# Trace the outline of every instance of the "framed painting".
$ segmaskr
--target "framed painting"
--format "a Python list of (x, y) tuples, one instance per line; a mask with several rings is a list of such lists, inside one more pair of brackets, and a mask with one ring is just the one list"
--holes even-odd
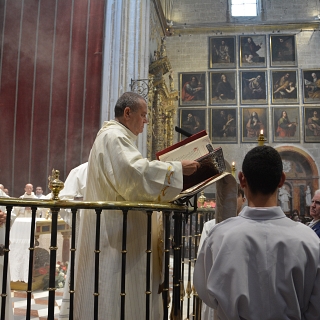
[(239, 63), (241, 68), (254, 67), (259, 67), (261, 68), (266, 67), (266, 59), (267, 55), (266, 44), (266, 35), (247, 35), (245, 36), (240, 36), (239, 39), (240, 48), (239, 53)]
[[(206, 130), (206, 109), (188, 108), (186, 109), (180, 109), (180, 128), (191, 134), (194, 134), (200, 131), (205, 130)], [(180, 135), (180, 139), (178, 140), (182, 140), (186, 138), (186, 136), (182, 135)]]
[(305, 142), (318, 143), (320, 142), (320, 107), (305, 107), (304, 110), (304, 140)]
[(270, 35), (270, 60), (271, 58), (270, 65), (271, 67), (288, 66), (297, 66), (297, 57), (296, 44), (295, 35)]
[(194, 106), (195, 105), (206, 105), (206, 72), (192, 72), (190, 73), (179, 73), (179, 77), (180, 99), (180, 106), (190, 105)]
[(242, 127), (241, 134), (241, 138), (242, 142), (256, 143), (260, 133), (263, 133), (267, 143), (268, 141), (268, 108), (263, 107), (259, 108), (251, 107), (253, 108), (247, 107), (241, 107), (241, 123)]
[(241, 91), (241, 104), (267, 104), (267, 72), (264, 70), (258, 70), (256, 71), (240, 71)]
[(320, 104), (320, 69), (313, 69), (311, 70), (302, 70), (303, 87), (304, 103), (307, 103)]
[(223, 107), (218, 107), (216, 108), (211, 108), (210, 123), (210, 127), (211, 139), (213, 143), (238, 143), (238, 129), (237, 112), (237, 108)]
[(272, 104), (284, 104), (288, 103), (291, 104), (298, 103), (298, 95), (297, 70), (275, 70), (277, 71), (271, 70), (271, 77), (272, 99)]
[(213, 37), (209, 37), (209, 68), (236, 68), (236, 56), (235, 52), (236, 44), (236, 36), (215, 36)]
[(272, 114), (273, 122), (272, 126), (273, 130), (273, 142), (300, 142), (300, 111), (300, 107), (290, 107), (284, 106), (282, 107), (272, 107)]
[(210, 88), (210, 105), (235, 105), (237, 102), (237, 96), (236, 87), (237, 89), (236, 80), (236, 71), (228, 71), (226, 72), (219, 71), (215, 72), (209, 72)]

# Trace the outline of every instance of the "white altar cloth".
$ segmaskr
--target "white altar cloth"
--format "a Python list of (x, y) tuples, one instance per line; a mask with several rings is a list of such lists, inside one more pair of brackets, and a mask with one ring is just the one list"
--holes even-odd
[(10, 235), (10, 244), (9, 261), (11, 277), (11, 281), (21, 281), (28, 282), (29, 258), (30, 251), (29, 250), (30, 244), (31, 222), (31, 217), (27, 218), (16, 218), (11, 228)]

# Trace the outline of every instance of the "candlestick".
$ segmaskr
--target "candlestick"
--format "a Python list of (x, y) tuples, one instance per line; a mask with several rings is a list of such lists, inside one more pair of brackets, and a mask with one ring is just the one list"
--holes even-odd
[(206, 199), (206, 196), (204, 195), (204, 191), (201, 191), (201, 194), (199, 198), (198, 197), (198, 201), (200, 204), (200, 208), (203, 208), (204, 207), (204, 203)]
[(235, 176), (236, 171), (235, 162), (232, 162), (231, 172), (233, 176), (234, 178)]
[(258, 140), (258, 146), (263, 146), (265, 141), (267, 140), (265, 139), (263, 134), (263, 130), (260, 130), (260, 132), (257, 142)]

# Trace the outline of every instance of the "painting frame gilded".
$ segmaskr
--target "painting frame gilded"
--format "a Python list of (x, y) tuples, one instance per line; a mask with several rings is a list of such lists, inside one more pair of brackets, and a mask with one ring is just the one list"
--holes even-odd
[(212, 36), (208, 38), (209, 44), (209, 69), (219, 68), (222, 69), (232, 69), (236, 68), (236, 36)]
[(291, 34), (271, 34), (270, 37), (270, 67), (297, 67), (297, 56), (296, 39), (295, 35)]
[(239, 38), (239, 68), (265, 68), (267, 65), (267, 44), (266, 35), (240, 35)]
[(241, 91), (240, 100), (241, 104), (258, 104), (264, 105), (268, 103), (267, 86), (267, 71), (262, 69), (263, 70), (243, 70), (239, 71), (239, 79), (241, 87)]
[(266, 144), (269, 140), (269, 134), (268, 130), (269, 126), (268, 107), (241, 107), (240, 113), (241, 125), (241, 143), (257, 143), (259, 135), (263, 129), (263, 133)]
[[(304, 142), (309, 143), (319, 143), (320, 141), (320, 106), (306, 106), (308, 107), (304, 107), (303, 111), (304, 137)], [(311, 119), (314, 117), (314, 112), (316, 111), (317, 112), (316, 117), (315, 119)]]
[(238, 125), (238, 107), (229, 107), (221, 106), (217, 107), (210, 108), (209, 114), (210, 118), (209, 122), (210, 126), (210, 136), (213, 144), (215, 143), (219, 144), (223, 144), (238, 143), (238, 134), (239, 130)]
[(196, 106), (194, 105), (204, 106), (206, 105), (207, 97), (207, 72), (203, 71), (204, 72), (198, 71), (200, 72), (179, 72), (179, 87), (180, 91), (179, 100), (179, 105), (182, 106)]
[(320, 104), (320, 69), (305, 69), (301, 70), (302, 74), (301, 75), (303, 91), (303, 103), (306, 104)]
[(297, 106), (278, 106), (276, 107), (272, 107), (272, 122), (273, 142), (280, 143), (300, 143), (300, 108)]
[(271, 102), (273, 105), (278, 104), (282, 105), (283, 104), (298, 104), (299, 102), (298, 98), (299, 98), (298, 70), (294, 69), (276, 69), (270, 70), (271, 88)]
[(232, 70), (223, 70), (218, 71), (209, 71), (209, 87), (210, 85), (209, 104), (212, 105), (237, 105), (237, 75), (236, 71)]
[[(207, 115), (207, 108), (199, 108), (194, 106), (191, 108), (179, 108), (179, 122), (180, 128), (189, 133), (194, 134), (203, 130), (206, 130), (207, 126), (207, 121), (206, 123)], [(181, 134), (179, 134), (179, 141), (183, 140), (188, 137)], [(190, 115), (192, 116), (187, 116)]]

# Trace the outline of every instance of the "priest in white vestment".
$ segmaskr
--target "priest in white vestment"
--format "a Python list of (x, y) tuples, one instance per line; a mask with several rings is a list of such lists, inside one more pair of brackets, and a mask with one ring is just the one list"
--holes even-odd
[(215, 319), (226, 320), (237, 320), (241, 319), (264, 320), (286, 319), (297, 320), (320, 320), (320, 240), (313, 231), (302, 223), (295, 222), (288, 218), (277, 204), (277, 190), (282, 187), (285, 180), (285, 175), (282, 168), (282, 161), (278, 152), (270, 146), (259, 146), (249, 151), (243, 160), (242, 171), (238, 175), (241, 187), (244, 189), (248, 204), (237, 217), (228, 219), (214, 226), (205, 240), (198, 256), (194, 271), (194, 285), (199, 296), (207, 305), (215, 309), (214, 315)]
[[(137, 135), (143, 131), (144, 125), (147, 121), (147, 105), (144, 99), (136, 93), (129, 92), (122, 95), (117, 102), (115, 109), (115, 120), (105, 122), (98, 134), (91, 150), (88, 165), (86, 189), (84, 197), (84, 201), (102, 201), (106, 200), (121, 201), (139, 201), (166, 202), (171, 200), (182, 191), (183, 183), (183, 174), (189, 175), (195, 172), (199, 166), (198, 162), (188, 160), (167, 162), (153, 161), (143, 158), (136, 145)], [(121, 211), (114, 211), (106, 210), (101, 216), (100, 263), (99, 288), (99, 319), (114, 320), (120, 318), (120, 301), (122, 231), (123, 215)], [(127, 221), (126, 287), (125, 310), (126, 319), (145, 319), (146, 244), (147, 222), (147, 216), (145, 212), (129, 211)], [(95, 232), (96, 218), (95, 211), (85, 210), (81, 217), (75, 272), (76, 281), (75, 286), (75, 298), (74, 319), (93, 319), (94, 267)], [(161, 295), (157, 294), (159, 283), (153, 283), (151, 299), (152, 312), (154, 320), (161, 320)]]
[[(60, 200), (67, 200), (82, 199), (85, 192), (86, 184), (88, 161), (71, 170), (64, 183), (64, 188), (60, 191), (59, 196)], [(70, 295), (69, 291), (70, 271), (70, 259), (69, 261), (68, 268), (65, 283), (66, 284), (64, 290), (62, 301), (60, 308), (59, 319), (69, 319), (69, 313)], [(72, 214), (71, 209), (61, 209), (59, 213), (62, 219), (70, 226), (72, 226)], [(77, 238), (79, 233), (80, 215), (81, 211), (77, 210), (76, 227), (76, 239), (75, 243), (77, 243)], [(51, 192), (49, 195), (51, 196)]]

